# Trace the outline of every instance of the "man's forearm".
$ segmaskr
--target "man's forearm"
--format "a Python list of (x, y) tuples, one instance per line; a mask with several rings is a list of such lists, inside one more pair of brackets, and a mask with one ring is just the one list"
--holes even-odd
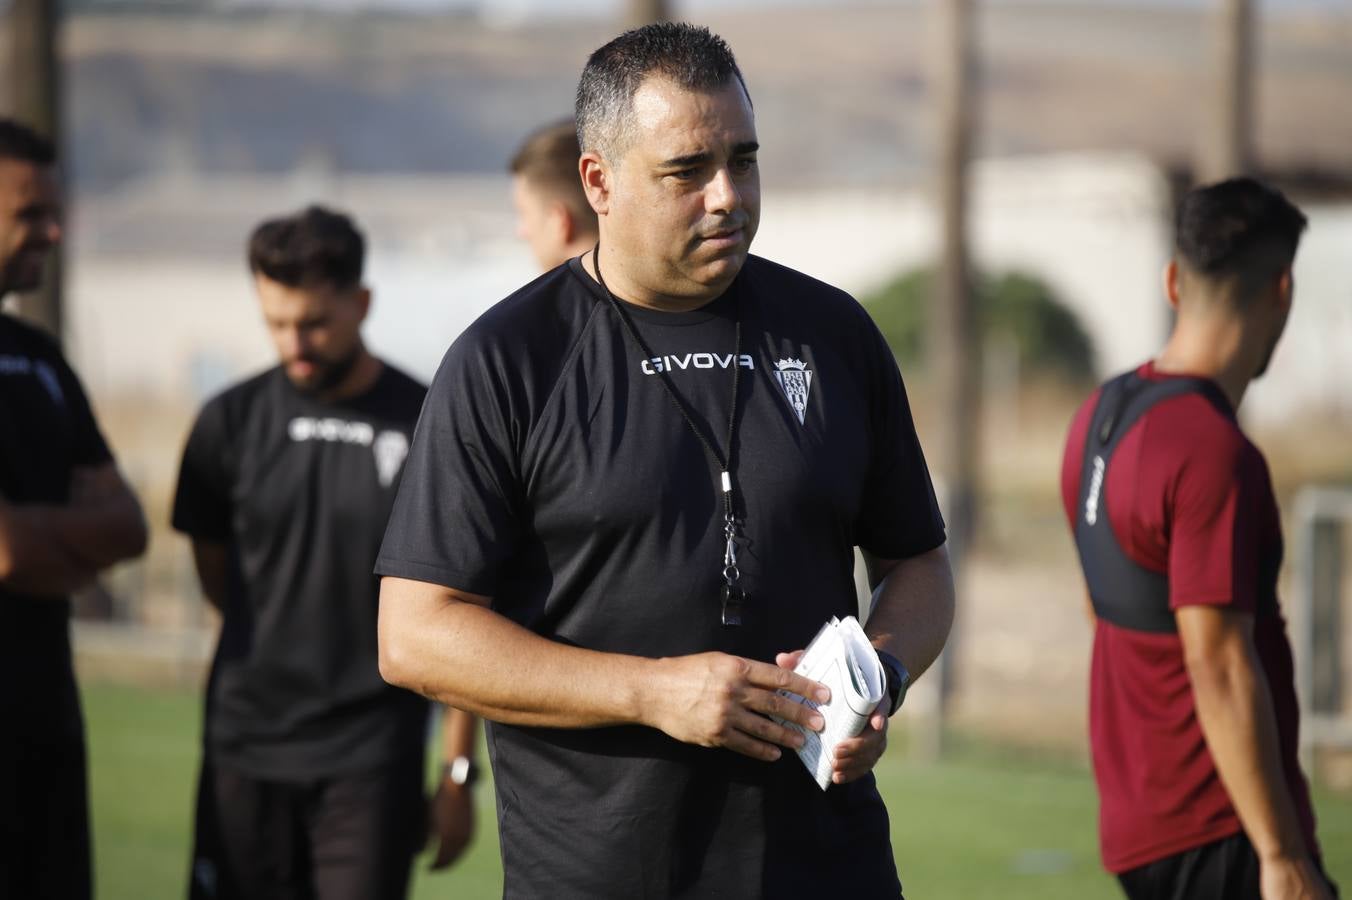
[(74, 568), (89, 579), (100, 570), (120, 561), (137, 555), (144, 550), (146, 537), (144, 521), (135, 500), (127, 497), (109, 497), (90, 502), (66, 505), (44, 504), (7, 504), (3, 510), (4, 524), (0, 528), (0, 540), (5, 540), (9, 574), (22, 578), (40, 577), (55, 570)]
[(1269, 690), (1252, 652), (1189, 667), (1199, 721), (1219, 774), (1250, 840), (1261, 858), (1300, 858), (1309, 855), (1283, 773), (1276, 736), (1277, 730)]
[(873, 605), (865, 630), (875, 647), (891, 653), (902, 660), (913, 680), (929, 668), (942, 651), (952, 627), (955, 605), (954, 583), (946, 547), (942, 546), (924, 554), (899, 561), (874, 564), (886, 568), (874, 592)]
[(467, 711), (453, 707), (444, 708), (442, 728), (443, 757), (445, 761), (451, 762), (460, 757), (473, 758), (475, 754), (475, 745), (477, 730), (477, 717)]
[(31, 594), (61, 596), (80, 588), (94, 579), (98, 569), (72, 550), (55, 529), (53, 511), (59, 508), (50, 506), (22, 506), (7, 504), (0, 508), (0, 583), (13, 590)]
[(489, 609), (490, 599), (423, 582), (387, 577), (381, 583), (378, 633), (380, 672), (386, 680), (452, 706), (499, 722), (536, 727), (581, 728), (634, 724), (655, 728), (684, 743), (723, 748), (763, 761), (779, 759), (784, 749), (802, 747), (803, 737), (798, 728), (822, 729), (824, 721), (813, 705), (798, 703), (786, 694), (827, 702), (831, 694), (826, 687), (779, 665), (713, 652), (655, 659), (583, 649), (537, 635)]
[(102, 498), (88, 502), (49, 508), (49, 535), (94, 570), (101, 570), (123, 560), (140, 555), (146, 547), (146, 526), (138, 503), (129, 494)]
[(582, 728), (642, 722), (645, 692), (660, 661), (581, 649), (547, 640), (477, 603), (451, 598), (428, 585), (388, 577), (382, 581), (379, 631), (381, 672), (387, 681), (411, 689), (446, 705), (504, 723), (554, 728)]
[(227, 601), (229, 554), (229, 546), (223, 541), (194, 538), (192, 545), (194, 562), (203, 596), (218, 613), (225, 614)]

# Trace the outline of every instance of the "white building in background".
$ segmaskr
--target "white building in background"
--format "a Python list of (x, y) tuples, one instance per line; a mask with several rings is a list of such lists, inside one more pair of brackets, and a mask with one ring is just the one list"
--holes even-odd
[[(68, 299), (71, 350), (95, 398), (132, 394), (184, 407), (194, 405), (223, 383), (271, 363), (271, 353), (253, 300), (244, 261), (244, 238), (256, 221), (318, 199), (356, 215), (372, 242), (367, 276), (377, 295), (367, 334), (375, 351), (429, 379), (446, 347), (477, 315), (535, 275), (529, 254), (514, 237), (506, 179), (343, 178), (301, 173), (292, 178), (148, 184), (82, 202), (76, 227)], [(1170, 252), (1172, 203), (1166, 179), (1150, 162), (1129, 155), (1076, 155), (984, 162), (976, 169), (971, 214), (975, 263), (987, 271), (1021, 269), (1046, 281), (1077, 315), (1092, 338), (1103, 375), (1125, 369), (1154, 353), (1169, 328), (1160, 274)], [(859, 294), (935, 257), (937, 231), (926, 197), (919, 191), (789, 190), (767, 187), (756, 252)], [(1245, 402), (1252, 420), (1270, 424), (1308, 413), (1352, 415), (1352, 206), (1307, 205), (1312, 223), (1297, 264), (1297, 306), (1270, 373)]]

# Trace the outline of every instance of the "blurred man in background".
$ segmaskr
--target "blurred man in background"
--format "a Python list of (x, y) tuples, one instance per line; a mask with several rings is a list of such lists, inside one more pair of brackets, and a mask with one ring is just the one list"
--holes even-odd
[(1075, 536), (1096, 620), (1090, 693), (1091, 743), (1100, 795), (1100, 834), (1103, 860), (1131, 898), (1218, 900), (1329, 898), (1332, 890), (1321, 868), (1309, 791), (1298, 762), (1298, 716), (1291, 651), (1276, 592), (1283, 547), (1278, 511), (1264, 457), (1239, 427), (1235, 414), (1250, 382), (1265, 372), (1293, 304), (1292, 265), (1306, 217), (1278, 192), (1251, 179), (1236, 179), (1189, 191), (1179, 210), (1174, 258), (1165, 271), (1165, 290), (1178, 315), (1171, 338), (1156, 359), (1103, 385), (1081, 408), (1070, 430), (1062, 471), (1063, 502)]
[[(428, 712), (426, 700), (382, 681), (376, 659), (376, 583), (371, 572), (426, 387), (372, 355), (359, 334), (372, 297), (362, 281), (365, 241), (348, 217), (315, 206), (295, 215), (262, 223), (249, 239), (248, 258), (264, 319), (281, 363), (208, 401), (192, 431), (182, 461), (173, 525), (190, 537), (203, 593), (224, 618), (209, 685), (191, 897), (398, 900), (406, 895), (411, 859), (427, 835), (428, 817), (422, 791)], [(450, 710), (445, 725), (446, 764), (432, 810), (438, 844), (434, 868), (446, 865), (464, 849), (472, 828), (474, 717)]]
[[(0, 744), (0, 898), (88, 898), (91, 894), (91, 858), (83, 729), (69, 641), (70, 592), (91, 583), (101, 569), (144, 552), (147, 532), (139, 504), (115, 465), (79, 381), (50, 337), (0, 311), (0, 618), (0, 718), (6, 733)], [(39, 288), (48, 254), (62, 236), (54, 147), (30, 128), (0, 118), (0, 300), (10, 293)]]
[(586, 197), (579, 174), (580, 151), (575, 124), (569, 119), (539, 129), (527, 138), (511, 161), (513, 203), (517, 213), (517, 235), (528, 243), (541, 269), (547, 271), (591, 249), (597, 241), (597, 218)]
[[(943, 527), (895, 358), (863, 308), (845, 293), (748, 253), (759, 221), (758, 143), (750, 99), (730, 48), (704, 28), (668, 23), (627, 32), (591, 55), (577, 90), (581, 180), (600, 224), (599, 247), (533, 281), (481, 317), (451, 347), (431, 388), (381, 554), (380, 668), (389, 679), (489, 718), (507, 897), (900, 897), (886, 809), (872, 775), (908, 684), (937, 658), (951, 626), (954, 598)], [(859, 613), (852, 571), (856, 543), (869, 554), (876, 594), (867, 629), (888, 680), (886, 695), (859, 736), (835, 745), (830, 786), (822, 791), (793, 753), (804, 737), (768, 714), (820, 732), (824, 687), (792, 672), (802, 649), (829, 618)], [(815, 702), (802, 705), (778, 693), (782, 689)]]

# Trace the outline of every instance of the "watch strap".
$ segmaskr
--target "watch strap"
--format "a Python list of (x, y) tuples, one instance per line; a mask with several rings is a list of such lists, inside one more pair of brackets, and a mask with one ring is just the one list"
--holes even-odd
[(889, 717), (897, 712), (903, 704), (911, 679), (909, 672), (904, 665), (896, 656), (883, 650), (875, 650), (885, 675), (887, 696), (889, 703)]
[(478, 767), (472, 759), (466, 756), (461, 756), (451, 761), (443, 763), (442, 770), (442, 780), (465, 787), (472, 786), (478, 779)]

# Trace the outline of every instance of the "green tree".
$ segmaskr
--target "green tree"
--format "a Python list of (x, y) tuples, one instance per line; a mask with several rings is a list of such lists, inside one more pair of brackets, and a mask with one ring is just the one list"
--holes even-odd
[[(1031, 375), (1048, 376), (1075, 384), (1092, 381), (1096, 375), (1093, 343), (1074, 314), (1059, 300), (1049, 286), (1034, 276), (1016, 271), (993, 276), (982, 273), (975, 278), (976, 304), (983, 338), (1010, 336), (1017, 348), (1020, 370)], [(928, 325), (934, 270), (928, 267), (905, 272), (879, 290), (861, 299), (901, 363), (926, 366), (926, 348), (929, 337)]]

